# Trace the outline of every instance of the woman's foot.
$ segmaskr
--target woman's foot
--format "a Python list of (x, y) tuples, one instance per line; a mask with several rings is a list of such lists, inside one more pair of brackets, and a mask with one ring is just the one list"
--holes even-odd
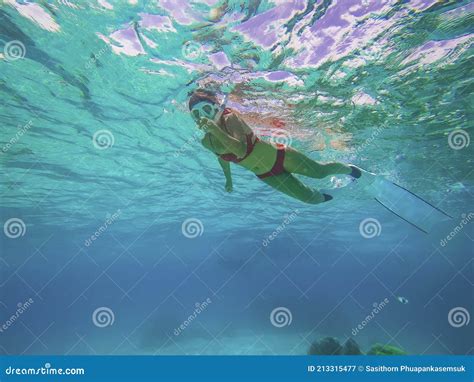
[(356, 179), (360, 178), (362, 174), (361, 170), (357, 167), (353, 165), (349, 165), (349, 166), (351, 169), (351, 173), (348, 175)]
[(322, 195), (324, 196), (324, 202), (326, 202), (332, 200), (333, 198), (331, 195), (323, 193)]
[(306, 201), (307, 203), (312, 204), (318, 204), (326, 202), (332, 200), (333, 198), (331, 195), (323, 193), (321, 193), (315, 190), (310, 200)]

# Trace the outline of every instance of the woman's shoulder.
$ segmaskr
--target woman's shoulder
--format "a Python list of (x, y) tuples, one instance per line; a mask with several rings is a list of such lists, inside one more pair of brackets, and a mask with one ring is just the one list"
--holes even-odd
[(233, 121), (237, 121), (241, 119), (237, 111), (233, 109), (229, 108), (225, 108), (222, 115), (223, 118), (226, 123), (230, 123)]
[(248, 134), (253, 134), (252, 130), (245, 121), (239, 112), (233, 109), (226, 108), (222, 116), (222, 121), (223, 121), (222, 125), (224, 129), (229, 134), (235, 137), (235, 138), (239, 138)]
[(225, 108), (223, 112), (223, 115), (226, 116), (236, 113), (235, 112), (233, 109), (229, 108)]
[(223, 117), (226, 124), (230, 127), (232, 126), (230, 125), (234, 125), (234, 127), (238, 127), (236, 125), (243, 127), (248, 127), (244, 120), (239, 112), (235, 110), (230, 108), (226, 108), (223, 113)]

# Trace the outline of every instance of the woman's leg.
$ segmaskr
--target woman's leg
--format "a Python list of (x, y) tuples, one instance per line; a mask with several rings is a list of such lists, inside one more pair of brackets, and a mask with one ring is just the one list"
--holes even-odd
[(325, 201), (324, 195), (313, 189), (309, 187), (304, 184), (291, 174), (287, 173), (283, 173), (275, 176), (270, 176), (265, 178), (261, 180), (275, 189), (303, 202), (311, 204), (316, 204), (321, 203)]
[(294, 149), (288, 148), (285, 153), (284, 166), (285, 170), (289, 172), (319, 179), (323, 178), (329, 175), (340, 174), (351, 174), (352, 169), (347, 165), (338, 162), (322, 163), (315, 161)]

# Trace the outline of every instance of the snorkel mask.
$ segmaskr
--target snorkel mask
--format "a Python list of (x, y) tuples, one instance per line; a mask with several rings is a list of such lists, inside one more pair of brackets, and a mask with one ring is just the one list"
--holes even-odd
[(219, 106), (212, 102), (205, 100), (199, 102), (193, 106), (191, 110), (191, 114), (194, 120), (198, 123), (200, 122), (202, 118), (206, 118), (215, 122), (217, 122), (221, 118), (223, 111), (224, 113), (225, 106), (227, 102), (227, 95), (225, 95), (224, 99), (220, 106)]
[(213, 103), (212, 103), (208, 101), (202, 101), (193, 106), (191, 110), (191, 114), (193, 118), (196, 122), (200, 122), (201, 118), (205, 118), (215, 121), (216, 117), (219, 112), (220, 108)]

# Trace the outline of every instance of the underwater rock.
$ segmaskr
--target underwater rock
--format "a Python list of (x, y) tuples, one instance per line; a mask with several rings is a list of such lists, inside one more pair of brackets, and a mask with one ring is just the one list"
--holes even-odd
[(316, 341), (312, 343), (308, 352), (309, 355), (341, 355), (343, 349), (341, 345), (338, 340), (332, 337), (325, 337), (320, 342)]
[(345, 355), (360, 355), (364, 354), (361, 351), (359, 346), (355, 340), (351, 338), (349, 338), (345, 343), (342, 350), (342, 354)]
[(407, 353), (403, 350), (394, 346), (390, 345), (374, 344), (371, 348), (367, 354), (368, 355), (406, 355)]

